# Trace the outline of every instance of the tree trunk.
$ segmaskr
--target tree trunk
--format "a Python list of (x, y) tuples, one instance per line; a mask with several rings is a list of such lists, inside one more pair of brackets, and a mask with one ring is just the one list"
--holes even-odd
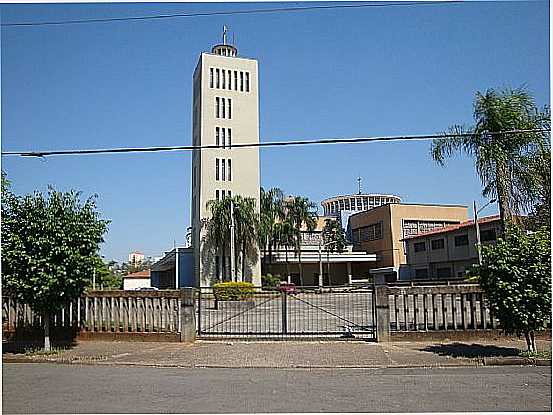
[(242, 281), (245, 281), (246, 269), (246, 254), (245, 241), (243, 241), (242, 246), (242, 277), (241, 275)]
[(285, 249), (285, 258), (286, 264), (287, 282), (289, 283), (291, 282), (289, 266), (288, 255), (288, 246), (286, 246)]
[(329, 252), (327, 249), (327, 268), (328, 278), (329, 286), (333, 286), (332, 285), (330, 270), (330, 265), (329, 256)]
[(222, 250), (221, 265), (221, 275), (220, 280), (224, 282), (225, 280), (226, 282), (226, 270), (227, 266), (226, 261), (226, 251), (224, 243), (223, 244), (221, 250)]
[(527, 345), (527, 348), (528, 352), (532, 352), (532, 343), (530, 337), (530, 335), (528, 331), (525, 331), (524, 333)]
[(304, 285), (303, 278), (303, 269), (301, 259), (301, 248), (299, 249), (297, 253), (298, 253), (298, 261), (300, 276), (300, 285), (302, 286)]
[(44, 350), (48, 352), (51, 350), (50, 337), (50, 314), (45, 312), (43, 316), (44, 320)]
[(535, 341), (534, 330), (530, 331), (530, 338), (531, 342), (532, 350), (534, 353), (537, 352), (536, 343), (535, 345)]

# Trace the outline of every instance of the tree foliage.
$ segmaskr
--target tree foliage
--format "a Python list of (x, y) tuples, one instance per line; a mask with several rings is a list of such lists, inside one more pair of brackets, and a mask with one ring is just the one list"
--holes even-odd
[(488, 299), (491, 309), (500, 322), (503, 330), (508, 334), (525, 335), (529, 351), (535, 351), (534, 332), (545, 328), (550, 321), (551, 311), (551, 252), (550, 229), (545, 227), (536, 232), (527, 234), (518, 227), (510, 226), (506, 231), (504, 238), (500, 238), (495, 245), (483, 246), (483, 265), (475, 265), (469, 274), (477, 278)]
[(508, 131), (541, 129), (550, 130), (550, 113), (548, 108), (538, 109), (532, 96), (524, 88), (499, 90), (489, 89), (483, 93), (476, 92), (473, 115), (475, 123), (471, 126), (454, 125), (446, 132), (453, 137), (434, 140), (431, 149), (431, 156), (439, 165), (444, 165), (446, 160), (456, 153), (464, 154), (474, 159), (475, 169), (482, 183), (484, 196), (497, 198), (503, 226), (515, 216), (513, 215), (530, 211), (534, 205), (545, 197), (550, 205), (550, 163), (542, 161), (550, 156), (550, 132), (528, 132), (520, 134), (509, 134)]
[(101, 219), (97, 211), (93, 196), (81, 203), (79, 191), (59, 192), (50, 187), (47, 195), (37, 192), (28, 195), (3, 197), (9, 190), (4, 189), (2, 201), (2, 281), (4, 292), (21, 302), (29, 304), (34, 311), (44, 314), (46, 334), (48, 329), (49, 315), (56, 312), (82, 294), (97, 264), (99, 246), (107, 229), (108, 221)]
[(344, 230), (338, 220), (334, 219), (325, 219), (325, 225), (322, 232), (322, 238), (325, 249), (327, 253), (327, 267), (328, 271), (329, 285), (332, 285), (331, 272), (331, 266), (329, 258), (329, 254), (335, 252), (341, 253), (345, 250), (347, 243)]

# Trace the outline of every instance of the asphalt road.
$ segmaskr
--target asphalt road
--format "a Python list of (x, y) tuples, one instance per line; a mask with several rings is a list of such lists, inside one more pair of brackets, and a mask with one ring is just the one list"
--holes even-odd
[(334, 369), (330, 370), (274, 369), (179, 369), (112, 366), (87, 366), (44, 364), (3, 364), (3, 413), (247, 413), (286, 412), (346, 412), (507, 411), (551, 411), (551, 369), (547, 367), (495, 367), (420, 369)]

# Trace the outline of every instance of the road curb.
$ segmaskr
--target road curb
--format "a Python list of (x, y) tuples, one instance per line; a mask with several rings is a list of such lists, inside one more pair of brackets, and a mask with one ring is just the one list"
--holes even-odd
[(505, 366), (509, 365), (526, 366), (552, 366), (551, 360), (547, 359), (535, 358), (513, 357), (491, 357), (487, 358), (483, 358), (482, 362), (484, 366)]

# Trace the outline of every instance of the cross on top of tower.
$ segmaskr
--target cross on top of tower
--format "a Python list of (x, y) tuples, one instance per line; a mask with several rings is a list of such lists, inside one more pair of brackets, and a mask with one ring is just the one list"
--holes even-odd
[(360, 177), (357, 178), (358, 184), (358, 194), (361, 194), (362, 190), (361, 186), (362, 178)]

